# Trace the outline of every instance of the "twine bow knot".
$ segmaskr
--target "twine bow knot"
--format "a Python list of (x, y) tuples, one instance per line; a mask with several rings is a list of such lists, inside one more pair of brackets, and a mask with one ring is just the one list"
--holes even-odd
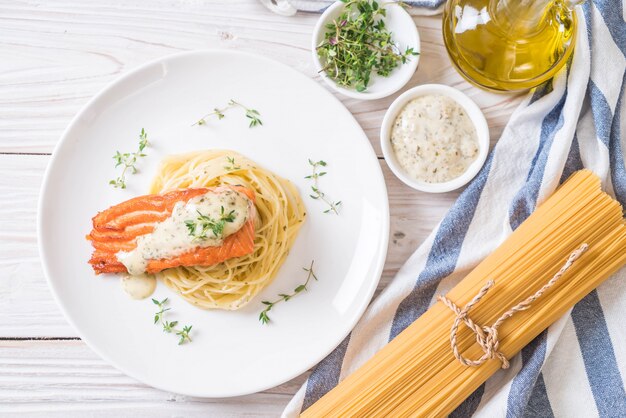
[[(565, 263), (557, 273), (541, 288), (536, 293), (514, 306), (504, 313), (490, 326), (481, 326), (475, 323), (468, 315), (473, 306), (478, 303), (495, 284), (494, 280), (489, 280), (480, 290), (476, 296), (461, 309), (444, 295), (439, 295), (438, 299), (454, 312), (456, 316), (451, 328), (450, 338), (451, 348), (456, 359), (465, 366), (477, 367), (489, 360), (497, 358), (502, 363), (501, 367), (506, 370), (509, 366), (509, 362), (505, 355), (499, 351), (500, 342), (498, 334), (498, 329), (504, 321), (512, 316), (517, 312), (529, 309), (532, 303), (540, 297), (559, 280), (562, 276), (571, 266), (588, 248), (588, 244), (582, 244), (579, 248), (572, 252)], [(457, 343), (458, 328), (462, 322), (475, 333), (476, 341), (484, 353), (480, 358), (473, 360), (467, 358), (460, 354)]]

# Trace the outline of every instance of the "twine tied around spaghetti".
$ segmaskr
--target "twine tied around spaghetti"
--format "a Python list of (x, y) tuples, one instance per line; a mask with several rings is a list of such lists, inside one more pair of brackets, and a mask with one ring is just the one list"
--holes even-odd
[[(477, 367), (489, 360), (497, 358), (502, 362), (502, 369), (508, 369), (509, 361), (499, 350), (500, 343), (498, 335), (498, 329), (504, 321), (511, 317), (517, 312), (529, 309), (532, 303), (539, 298), (558, 281), (577, 259), (588, 249), (588, 245), (584, 243), (570, 255), (565, 263), (557, 273), (542, 287), (534, 294), (512, 307), (504, 313), (490, 326), (481, 326), (476, 324), (468, 315), (473, 306), (478, 303), (495, 284), (494, 280), (489, 280), (480, 290), (476, 296), (461, 309), (444, 295), (439, 295), (438, 299), (454, 312), (456, 316), (451, 328), (450, 341), (452, 350), (456, 359), (465, 366)], [(467, 327), (475, 333), (477, 342), (485, 354), (476, 360), (469, 359), (460, 354), (457, 344), (457, 338), (458, 328), (462, 321)]]

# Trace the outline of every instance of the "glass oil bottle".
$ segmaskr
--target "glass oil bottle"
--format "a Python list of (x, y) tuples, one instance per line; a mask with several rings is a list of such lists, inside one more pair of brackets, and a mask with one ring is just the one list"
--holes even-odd
[(443, 25), (444, 41), (452, 62), (463, 77), (478, 86), (489, 90), (500, 91), (525, 90), (536, 86), (553, 77), (565, 64), (572, 53), (574, 47), (577, 22), (574, 6), (581, 1), (571, 0), (448, 0), (444, 10)]

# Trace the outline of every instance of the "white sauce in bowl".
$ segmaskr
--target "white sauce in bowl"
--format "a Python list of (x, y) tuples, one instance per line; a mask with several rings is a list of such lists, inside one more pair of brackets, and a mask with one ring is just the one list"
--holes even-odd
[(391, 129), (391, 143), (393, 151), (399, 164), (409, 176), (417, 180), (429, 183), (441, 183), (455, 179), (464, 173), (478, 156), (479, 146), (475, 126), (463, 108), (452, 98), (442, 95), (425, 95), (412, 100), (407, 103), (396, 118)]
[[(188, 252), (198, 247), (220, 246), (225, 238), (241, 229), (248, 218), (251, 202), (244, 194), (228, 188), (219, 191), (215, 190), (191, 199), (187, 202), (177, 202), (173, 209), (171, 216), (156, 225), (153, 232), (136, 238), (137, 247), (129, 252), (121, 251), (116, 254), (117, 259), (124, 264), (131, 275), (139, 275), (145, 272), (149, 261), (154, 260), (171, 258)], [(223, 223), (223, 231), (217, 235), (210, 229), (206, 230), (202, 240), (191, 234), (186, 222), (198, 220), (200, 214), (215, 222), (232, 212), (232, 220)], [(202, 232), (200, 224), (196, 230), (196, 234)]]

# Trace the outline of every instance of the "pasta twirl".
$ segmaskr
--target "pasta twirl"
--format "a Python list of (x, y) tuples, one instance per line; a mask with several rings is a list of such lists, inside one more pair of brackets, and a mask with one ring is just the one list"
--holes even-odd
[(232, 259), (211, 267), (182, 267), (165, 270), (156, 274), (158, 278), (192, 304), (202, 308), (238, 309), (246, 304), (273, 279), (286, 257), (305, 218), (304, 205), (294, 185), (290, 182), (260, 167), (256, 163), (233, 151), (219, 150), (209, 150), (167, 157), (162, 162), (150, 188), (150, 193), (160, 193), (172, 190), (223, 185), (240, 185), (256, 191), (255, 203), (258, 221), (256, 227), (255, 248), (252, 254)]
[[(560, 269), (573, 251), (585, 244), (589, 247), (544, 295), (533, 302), (530, 308), (507, 319), (499, 329), (499, 350), (509, 359), (598, 285), (626, 263), (626, 229), (620, 204), (601, 191), (600, 180), (591, 172), (584, 170), (576, 173), (527, 219), (506, 241), (471, 272), (445, 296), (459, 306), (467, 304), (490, 279), (496, 284), (471, 310), (469, 315), (476, 324), (489, 326), (512, 306), (536, 292)], [(391, 416), (397, 417), (420, 416), (446, 416), (503, 365), (498, 359), (492, 359), (477, 367), (464, 366), (453, 356), (450, 339), (451, 327), (456, 314), (439, 301), (360, 368), (303, 413), (302, 417), (348, 416), (364, 417)], [(476, 360), (484, 353), (476, 341), (476, 336), (464, 324), (458, 328), (457, 343), (462, 356)]]

